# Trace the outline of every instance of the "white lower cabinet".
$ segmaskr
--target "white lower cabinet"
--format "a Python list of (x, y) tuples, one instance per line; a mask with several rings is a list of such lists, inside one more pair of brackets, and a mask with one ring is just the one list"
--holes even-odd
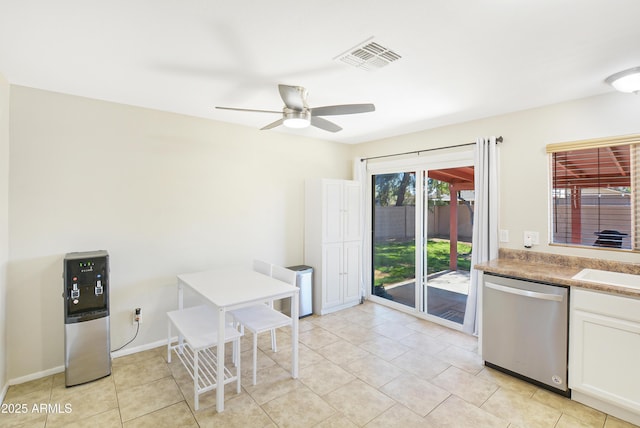
[(571, 293), (569, 365), (569, 385), (572, 390), (573, 399), (633, 423), (640, 424), (640, 299), (573, 288)]
[(316, 293), (315, 297), (321, 301), (321, 305), (318, 305), (318, 313), (322, 314), (345, 308), (358, 303), (359, 299), (360, 281), (359, 282), (361, 244), (359, 240), (351, 242), (326, 244), (322, 248), (323, 253), (322, 262), (322, 277), (320, 281), (321, 292)]

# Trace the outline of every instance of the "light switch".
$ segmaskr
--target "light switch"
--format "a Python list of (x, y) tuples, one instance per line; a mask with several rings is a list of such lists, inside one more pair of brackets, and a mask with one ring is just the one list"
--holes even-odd
[(504, 229), (500, 229), (499, 234), (500, 232), (500, 242), (509, 242), (509, 230)]

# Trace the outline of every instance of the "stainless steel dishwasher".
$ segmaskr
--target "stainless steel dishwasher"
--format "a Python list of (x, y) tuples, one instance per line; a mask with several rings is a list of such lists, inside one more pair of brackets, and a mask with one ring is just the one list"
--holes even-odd
[(569, 289), (565, 287), (494, 275), (485, 273), (483, 282), (482, 355), (486, 365), (519, 377), (566, 396), (570, 395), (567, 379), (568, 341), (568, 317)]

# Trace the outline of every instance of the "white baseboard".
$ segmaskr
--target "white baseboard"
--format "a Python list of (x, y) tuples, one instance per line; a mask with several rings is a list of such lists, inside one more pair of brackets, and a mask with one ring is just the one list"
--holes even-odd
[[(10, 379), (3, 388), (0, 395), (1, 401), (3, 401), (9, 386), (23, 383), (60, 373), (65, 371), (64, 365), (56, 367), (16, 378)], [(158, 347), (167, 345), (167, 340), (163, 339), (158, 341), (110, 353), (112, 358), (116, 358), (144, 351)]]
[(23, 376), (9, 380), (8, 385), (15, 385), (27, 382), (45, 377), (59, 373), (64, 372), (65, 368), (64, 365), (42, 371)]
[(6, 383), (5, 384), (0, 392), (0, 402), (4, 402), (4, 399), (6, 395), (6, 393), (8, 389), (9, 385), (10, 384)]
[(111, 353), (112, 358), (116, 358), (136, 353), (144, 351), (155, 348), (161, 346), (167, 346), (167, 339), (163, 339), (157, 341), (146, 344), (141, 345), (127, 349), (125, 349)]

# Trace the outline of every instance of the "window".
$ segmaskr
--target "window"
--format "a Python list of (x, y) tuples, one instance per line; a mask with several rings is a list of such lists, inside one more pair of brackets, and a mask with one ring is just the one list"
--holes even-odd
[(547, 150), (551, 158), (551, 206), (552, 243), (615, 249), (638, 250), (640, 245), (636, 240), (640, 224), (638, 212), (638, 194), (639, 175), (640, 135), (548, 145)]

